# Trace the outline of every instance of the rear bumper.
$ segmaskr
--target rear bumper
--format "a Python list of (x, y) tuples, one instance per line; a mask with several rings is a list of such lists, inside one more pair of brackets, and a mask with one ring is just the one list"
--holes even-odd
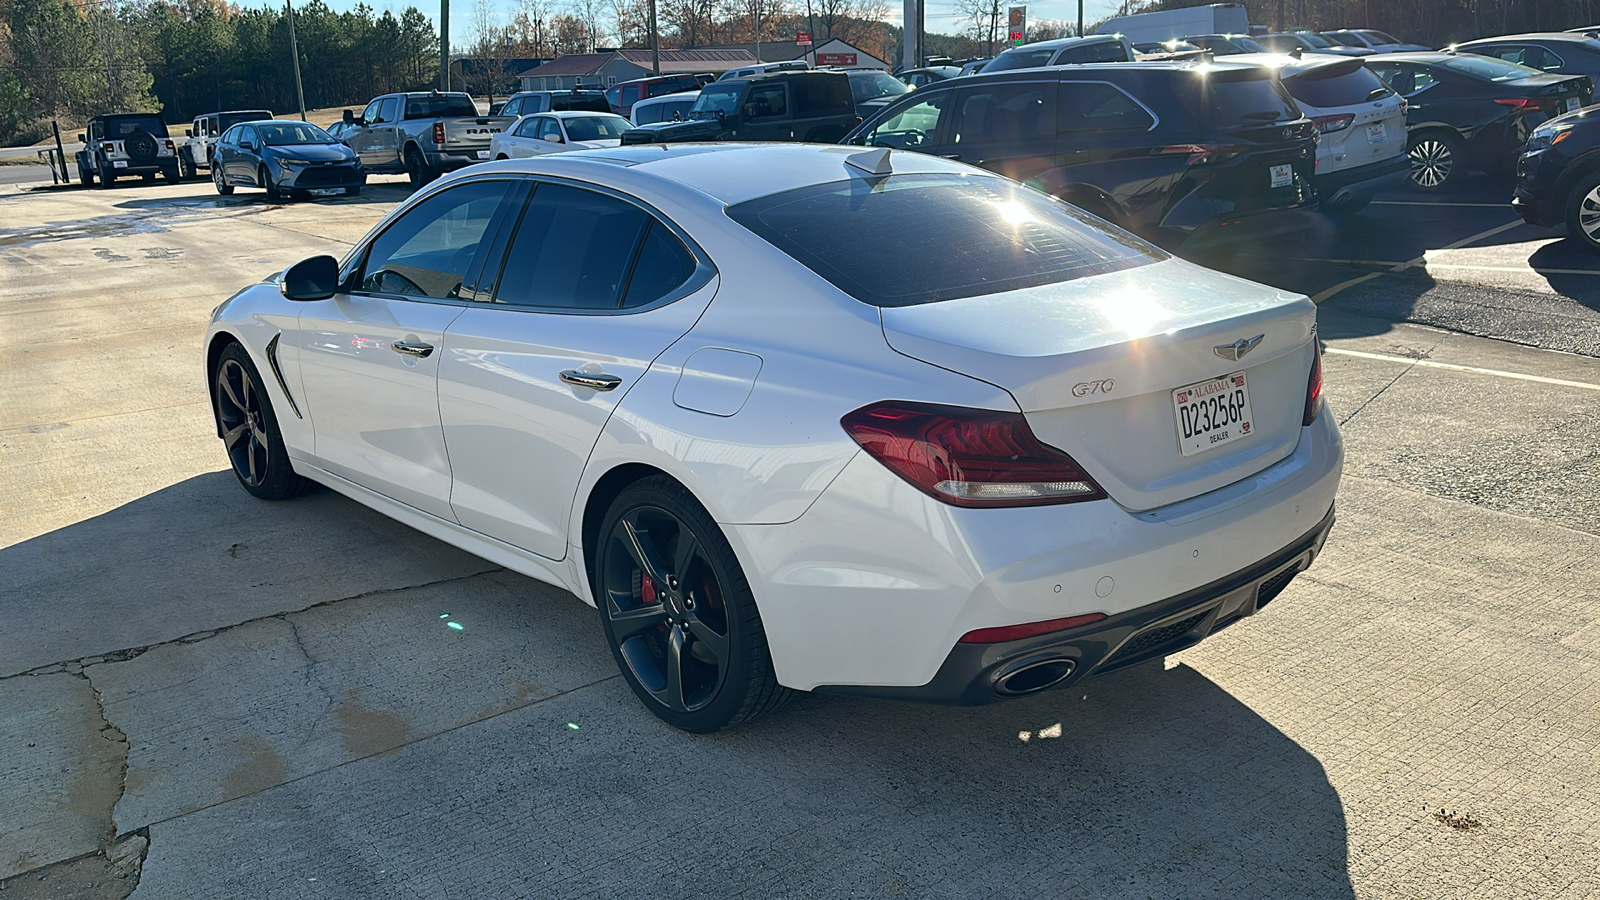
[(1348, 169), (1317, 175), (1315, 181), (1319, 198), (1324, 202), (1337, 202), (1349, 196), (1369, 195), (1382, 185), (1402, 182), (1409, 170), (1409, 157), (1403, 153), (1386, 160)]
[[(956, 644), (931, 682), (918, 687), (822, 686), (816, 691), (955, 705), (979, 705), (1073, 684), (1098, 675), (1137, 665), (1193, 646), (1211, 634), (1256, 613), (1284, 590), (1295, 576), (1309, 567), (1321, 550), (1336, 518), (1333, 507), (1316, 527), (1270, 557), (1197, 589), (1081, 627), (1022, 640), (991, 644)], [(1017, 681), (1013, 676), (1036, 669), (1060, 676), (1049, 683)]]
[[(452, 171), (478, 162), (487, 161), (489, 148), (487, 144), (483, 147), (466, 150), (423, 150), (424, 159), (429, 167), (444, 171)], [(480, 157), (480, 152), (486, 155)]]

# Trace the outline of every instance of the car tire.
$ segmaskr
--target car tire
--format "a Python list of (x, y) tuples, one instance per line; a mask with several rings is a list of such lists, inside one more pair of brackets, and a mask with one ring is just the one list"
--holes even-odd
[(95, 174), (93, 170), (79, 163), (80, 183), (85, 187), (93, 186), (95, 182)]
[(1441, 190), (1458, 182), (1465, 167), (1464, 145), (1456, 135), (1446, 131), (1431, 130), (1412, 135), (1408, 140), (1407, 153), (1410, 160), (1410, 179), (1413, 184), (1424, 190)]
[(97, 173), (97, 181), (99, 188), (106, 189), (112, 187), (116, 177), (110, 168), (100, 168)]
[(412, 187), (417, 189), (433, 181), (437, 176), (427, 165), (424, 157), (419, 149), (413, 145), (406, 148), (405, 156), (405, 168)]
[(642, 479), (624, 489), (604, 516), (593, 550), (592, 584), (606, 639), (625, 681), (651, 712), (671, 726), (693, 733), (707, 733), (758, 719), (782, 705), (792, 693), (777, 682), (754, 596), (728, 541), (704, 507), (679, 483), (663, 475)]
[(354, 197), (359, 196), (362, 191), (362, 186), (359, 185), (348, 187), (344, 190), (345, 196)]
[(226, 183), (224, 175), (220, 166), (212, 165), (211, 169), (212, 181), (219, 195), (226, 196), (232, 195), (234, 191), (234, 186)]
[(1578, 182), (1568, 203), (1566, 219), (1569, 237), (1593, 251), (1600, 251), (1600, 171), (1590, 173)]
[(193, 161), (191, 152), (186, 149), (180, 152), (179, 159), (179, 175), (180, 179), (192, 179), (197, 177), (197, 168)]
[(148, 172), (144, 173), (141, 173), (142, 182), (145, 184), (152, 184), (156, 181), (157, 173), (153, 172)]
[(163, 169), (162, 175), (169, 184), (180, 184), (183, 179), (181, 164), (174, 164)]
[(501, 153), (503, 154), (498, 154), (495, 158), (496, 161), (500, 161), (508, 159), (508, 155)]
[(244, 489), (259, 499), (276, 501), (298, 496), (310, 488), (311, 482), (294, 472), (270, 400), (264, 390), (260, 376), (247, 351), (237, 342), (222, 350), (212, 377), (212, 389), (214, 413), (235, 475)]
[(285, 196), (272, 179), (267, 167), (263, 165), (258, 170), (258, 179), (266, 192), (266, 198), (269, 203), (277, 204), (285, 202)]

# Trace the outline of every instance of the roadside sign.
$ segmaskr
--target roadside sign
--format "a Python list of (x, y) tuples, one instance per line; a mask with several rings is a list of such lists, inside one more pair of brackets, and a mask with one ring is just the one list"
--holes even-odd
[(836, 53), (834, 54), (817, 54), (817, 66), (857, 66), (858, 55), (854, 53)]
[(809, 46), (813, 43), (811, 34), (807, 32), (799, 32), (796, 36), (796, 44), (799, 46)]
[(1008, 40), (1014, 47), (1026, 43), (1026, 22), (1027, 6), (1014, 6), (1008, 8)]

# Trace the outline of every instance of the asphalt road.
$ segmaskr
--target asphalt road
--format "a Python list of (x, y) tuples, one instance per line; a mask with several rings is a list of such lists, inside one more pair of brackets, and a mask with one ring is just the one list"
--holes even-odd
[(247, 190), (225, 201), (201, 184), (0, 195), (0, 748), (0, 896), (169, 897), (1032, 896), (1102, 898), (1589, 898), (1600, 894), (1600, 595), (1600, 468), (1593, 411), (1600, 400), (1600, 260), (1520, 224), (1487, 182), (1446, 199), (1401, 192), (1304, 242), (1238, 253), (1215, 264), (1320, 296), (1331, 414), (1340, 416), (1349, 452), (1338, 525), (1322, 558), (1262, 614), (1167, 662), (1012, 703), (966, 710), (805, 695), (760, 725), (704, 738), (675, 733), (647, 715), (616, 675), (593, 611), (567, 595), (420, 536), (326, 490), (280, 505), (251, 500), (229, 475), (206, 408), (199, 343), (210, 308), (239, 286), (311, 254), (342, 250), (406, 193), (397, 182), (352, 199), (271, 207)]

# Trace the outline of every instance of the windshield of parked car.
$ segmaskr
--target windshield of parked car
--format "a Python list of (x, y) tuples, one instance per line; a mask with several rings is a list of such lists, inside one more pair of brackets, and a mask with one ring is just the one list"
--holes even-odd
[(273, 116), (271, 112), (263, 110), (246, 111), (225, 113), (219, 115), (219, 130), (225, 130), (235, 124), (253, 121), (271, 120)]
[(1314, 33), (1304, 32), (1296, 32), (1293, 36), (1297, 37), (1313, 47), (1320, 49), (1325, 49), (1333, 47), (1333, 43), (1320, 35)]
[(337, 144), (337, 140), (321, 128), (309, 123), (264, 122), (255, 126), (260, 135), (263, 144), (269, 146), (299, 145), (306, 144)]
[(1030, 49), (1025, 47), (1004, 51), (986, 65), (980, 67), (982, 72), (991, 73), (1019, 69), (1046, 66), (1054, 56), (1055, 50), (1050, 48)]
[(1471, 55), (1459, 55), (1440, 61), (1440, 65), (1448, 69), (1480, 79), (1496, 83), (1519, 80), (1525, 78), (1545, 74), (1540, 70), (1530, 67), (1490, 57)]
[(713, 83), (704, 86), (691, 111), (691, 118), (715, 118), (717, 114), (734, 115), (737, 110), (738, 99), (744, 87), (744, 82), (731, 82), (724, 84)]
[(733, 205), (727, 215), (856, 299), (878, 307), (904, 307), (1041, 286), (1136, 267), (1167, 258), (1165, 253), (1130, 234), (1108, 228), (1074, 207), (1000, 177), (909, 174), (855, 179), (805, 187)]
[(912, 87), (880, 70), (869, 72), (847, 72), (854, 101), (858, 104), (871, 99), (908, 93)]
[(633, 127), (627, 119), (614, 115), (596, 115), (568, 118), (564, 123), (569, 140), (584, 141), (620, 139), (622, 133)]
[(1373, 44), (1380, 45), (1397, 44), (1401, 43), (1398, 39), (1386, 33), (1368, 28), (1358, 32), (1368, 38)]
[(1352, 47), (1359, 48), (1365, 48), (1366, 44), (1359, 38), (1352, 35), (1345, 34), (1341, 34), (1336, 33), (1323, 33), (1322, 36), (1336, 46)]
[(405, 119), (459, 117), (479, 117), (476, 105), (468, 95), (458, 93), (416, 96), (406, 97)]

